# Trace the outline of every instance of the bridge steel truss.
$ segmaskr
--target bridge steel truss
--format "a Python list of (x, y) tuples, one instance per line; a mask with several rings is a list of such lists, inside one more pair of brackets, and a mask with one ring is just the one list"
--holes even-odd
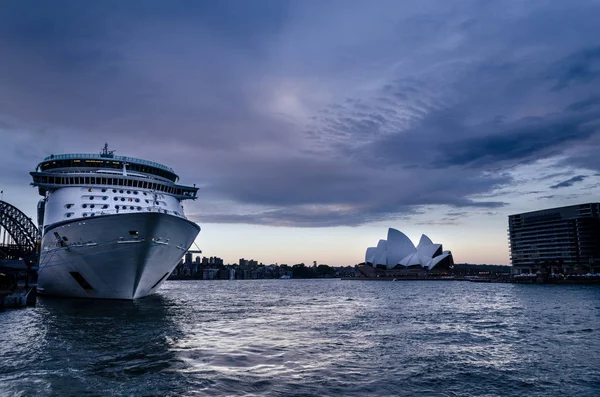
[(31, 219), (26, 216), (22, 211), (10, 204), (0, 200), (0, 260), (5, 259), (14, 259), (23, 258), (36, 253), (37, 244), (40, 238), (40, 232)]

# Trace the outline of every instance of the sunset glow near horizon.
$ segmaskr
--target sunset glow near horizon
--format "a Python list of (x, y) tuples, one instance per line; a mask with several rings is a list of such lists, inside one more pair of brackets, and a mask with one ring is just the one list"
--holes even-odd
[(232, 264), (245, 257), (265, 263), (353, 265), (363, 261), (366, 248), (386, 238), (387, 228), (395, 227), (417, 243), (423, 233), (452, 252), (456, 263), (510, 264), (507, 231), (509, 214), (600, 200), (600, 51), (599, 2), (508, 1), (504, 2), (468, 1), (307, 1), (172, 1), (93, 2), (61, 1), (34, 6), (22, 1), (8, 1), (0, 10), (0, 188), (3, 198), (36, 220), (37, 189), (30, 186), (30, 173), (46, 155), (66, 153), (98, 153), (105, 142), (120, 155), (152, 160), (173, 168), (183, 184), (200, 186), (197, 200), (184, 202), (186, 216), (203, 227), (196, 241), (204, 256), (217, 256)]

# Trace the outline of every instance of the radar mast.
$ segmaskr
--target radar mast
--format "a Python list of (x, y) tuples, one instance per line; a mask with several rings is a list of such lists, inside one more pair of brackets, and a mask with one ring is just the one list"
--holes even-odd
[(108, 150), (108, 145), (106, 142), (105, 144), (101, 152), (100, 151), (100, 156), (103, 157), (113, 158), (115, 150)]

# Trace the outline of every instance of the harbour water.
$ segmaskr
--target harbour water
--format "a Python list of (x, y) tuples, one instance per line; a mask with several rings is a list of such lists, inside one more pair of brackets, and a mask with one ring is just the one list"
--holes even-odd
[(258, 280), (254, 281), (167, 281), (159, 294), (133, 302), (56, 299), (39, 299), (36, 307), (0, 313), (0, 395), (5, 396), (262, 396), (416, 396), (600, 396), (600, 289), (596, 286), (489, 284), (462, 282), (393, 282), (321, 280)]

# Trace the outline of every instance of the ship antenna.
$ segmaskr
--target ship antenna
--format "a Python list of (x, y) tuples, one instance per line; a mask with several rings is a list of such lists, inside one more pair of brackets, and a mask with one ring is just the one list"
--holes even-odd
[(113, 150), (108, 150), (108, 145), (106, 142), (100, 154), (101, 157), (113, 157), (115, 151)]

